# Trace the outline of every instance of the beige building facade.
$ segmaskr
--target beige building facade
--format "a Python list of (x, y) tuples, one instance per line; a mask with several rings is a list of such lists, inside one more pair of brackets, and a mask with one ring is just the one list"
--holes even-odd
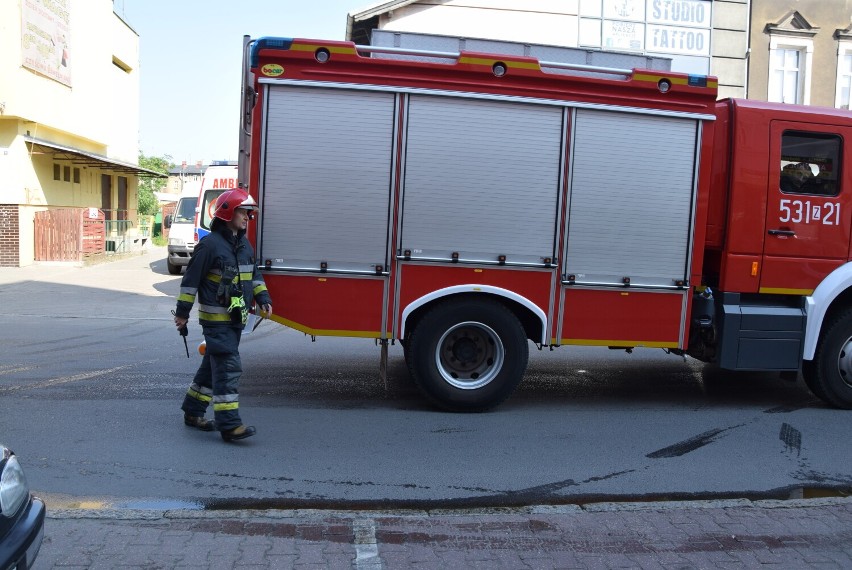
[(763, 100), (850, 109), (850, 88), (852, 84), (852, 0), (752, 0), (748, 97)]
[(347, 38), (360, 44), (371, 44), (371, 30), (500, 40), (647, 55), (671, 58), (672, 71), (714, 75), (719, 79), (719, 98), (736, 97), (849, 109), (852, 102), (852, 0), (433, 0), (380, 1), (348, 15)]
[(405, 32), (512, 41), (593, 50), (600, 50), (670, 58), (672, 71), (704, 75), (716, 75), (720, 81), (720, 96), (742, 97), (746, 92), (749, 0), (409, 0), (379, 2), (349, 15), (346, 38), (361, 44), (369, 44), (371, 30), (378, 29), (394, 32)]
[(53, 208), (89, 208), (103, 210), (110, 231), (132, 231), (137, 224), (137, 176), (154, 174), (138, 167), (139, 101), (139, 35), (113, 11), (113, 0), (6, 0), (0, 3), (0, 181), (0, 266), (23, 266), (35, 262), (35, 213)]

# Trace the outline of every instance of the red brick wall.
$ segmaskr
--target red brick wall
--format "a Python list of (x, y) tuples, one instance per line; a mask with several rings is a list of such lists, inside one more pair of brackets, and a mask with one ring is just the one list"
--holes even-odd
[(19, 209), (17, 205), (6, 205), (0, 204), (0, 267), (17, 267), (20, 265), (19, 254)]

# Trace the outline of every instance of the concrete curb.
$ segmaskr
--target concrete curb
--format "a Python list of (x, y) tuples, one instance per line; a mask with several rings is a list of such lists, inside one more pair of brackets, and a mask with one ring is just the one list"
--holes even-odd
[(591, 513), (720, 509), (787, 509), (824, 507), (852, 504), (852, 497), (831, 497), (827, 498), (781, 500), (757, 500), (741, 499), (619, 503), (615, 502), (590, 503), (583, 505), (535, 505), (526, 507), (510, 508), (449, 509), (413, 510), (399, 509), (358, 511), (313, 509), (256, 510), (251, 509), (231, 510), (171, 509), (167, 510), (123, 509), (96, 509), (74, 508), (48, 509), (47, 518), (57, 519), (141, 520), (146, 521), (166, 519), (172, 520), (191, 519), (317, 519), (338, 518), (342, 519), (375, 518), (486, 517), (537, 515), (579, 515)]

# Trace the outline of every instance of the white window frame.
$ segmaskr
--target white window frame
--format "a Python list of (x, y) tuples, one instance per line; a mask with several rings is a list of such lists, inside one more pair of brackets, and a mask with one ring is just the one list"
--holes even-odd
[[(783, 85), (778, 85), (773, 68), (774, 53), (780, 50), (789, 49), (798, 50), (803, 56), (800, 60), (800, 70), (798, 92), (801, 97), (799, 104), (809, 105), (811, 98), (811, 81), (813, 54), (813, 39), (796, 38), (787, 36), (772, 36), (770, 40), (769, 76), (767, 96), (768, 101), (782, 102), (783, 94)], [(777, 98), (772, 97), (777, 94)]]
[(852, 107), (852, 69), (847, 70), (843, 68), (842, 64), (845, 56), (852, 56), (852, 41), (839, 41), (838, 45), (837, 66), (835, 107), (840, 108), (842, 103), (841, 98), (842, 94), (841, 87), (841, 79), (845, 76), (849, 77), (850, 81), (850, 87), (849, 100), (845, 109)]

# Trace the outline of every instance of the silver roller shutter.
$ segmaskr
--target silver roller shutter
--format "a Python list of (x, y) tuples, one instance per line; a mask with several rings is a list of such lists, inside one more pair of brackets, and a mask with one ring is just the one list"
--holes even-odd
[(394, 94), (390, 93), (286, 86), (270, 86), (268, 94), (267, 127), (263, 159), (262, 220), (259, 259), (273, 259), (273, 267), (319, 269), (321, 262), (325, 262), (329, 271), (373, 272), (377, 265), (386, 266), (387, 260), (388, 224), (394, 110)]
[(553, 258), (563, 128), (562, 109), (558, 107), (434, 96), (412, 95), (409, 103), (403, 198), (402, 249), (411, 251), (414, 258), (447, 259), (456, 251), (462, 261), (496, 261), (499, 255), (505, 255), (507, 263), (541, 264), (544, 258)]
[(574, 128), (567, 246), (564, 268), (566, 275), (573, 275), (578, 283), (622, 284), (623, 277), (629, 277), (631, 285), (670, 286), (686, 277), (693, 204), (697, 121), (691, 119), (578, 109)]

